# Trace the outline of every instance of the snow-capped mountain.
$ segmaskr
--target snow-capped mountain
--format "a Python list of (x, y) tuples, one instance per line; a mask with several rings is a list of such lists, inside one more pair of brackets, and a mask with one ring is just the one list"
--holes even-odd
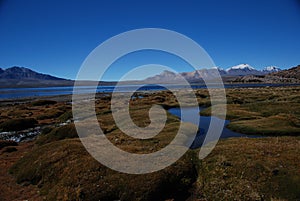
[(281, 69), (275, 66), (268, 66), (266, 67), (261, 71), (267, 73), (277, 72), (281, 71)]
[(253, 75), (259, 75), (263, 74), (263, 72), (258, 70), (257, 70), (253, 67), (248, 64), (241, 64), (234, 66), (227, 69), (226, 70), (227, 74), (236, 76)]
[(198, 70), (197, 70), (190, 72), (175, 73), (170, 71), (165, 71), (158, 75), (151, 77), (148, 78), (144, 81), (155, 82), (178, 82), (182, 81), (182, 77), (183, 78), (188, 81), (191, 82), (203, 81), (203, 79), (208, 80), (213, 80), (219, 77), (220, 76), (223, 78), (228, 78), (232, 77), (241, 76), (254, 75), (252, 76), (258, 75), (260, 76), (275, 72), (281, 71), (281, 69), (277, 67), (273, 66), (266, 67), (262, 70), (258, 70), (248, 64), (238, 64), (240, 65), (233, 66), (224, 70), (223, 68), (215, 67), (209, 68), (205, 68)]
[(234, 66), (227, 69), (227, 71), (230, 70), (236, 70), (240, 69), (241, 70), (246, 69), (250, 70), (254, 70), (256, 69), (248, 64), (240, 64), (235, 66)]

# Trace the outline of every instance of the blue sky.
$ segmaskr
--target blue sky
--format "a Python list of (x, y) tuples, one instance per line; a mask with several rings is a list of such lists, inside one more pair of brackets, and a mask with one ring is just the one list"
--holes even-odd
[[(300, 64), (300, 2), (296, 0), (272, 0), (268, 1), (258, 0), (217, 0), (173, 1), (169, 0), (163, 1), (156, 0), (148, 1), (123, 1), (119, 0), (105, 1), (83, 1), (75, 0), (71, 1), (47, 0), (1, 0), (0, 5), (0, 67), (5, 68), (13, 66), (21, 66), (28, 67), (39, 72), (50, 74), (61, 77), (74, 79), (83, 61), (92, 50), (104, 41), (117, 34), (134, 29), (151, 27), (168, 29), (176, 31), (189, 37), (201, 45), (213, 59), (216, 65), (225, 68), (242, 63), (247, 63), (259, 69), (271, 65), (275, 65), (284, 69)], [(162, 56), (156, 53), (150, 54), (146, 52), (122, 62), (107, 74), (106, 80), (118, 79), (125, 72), (135, 65), (147, 64), (153, 60), (157, 62), (166, 62), (169, 57), (162, 58)], [(190, 70), (178, 62), (177, 71), (185, 71)]]

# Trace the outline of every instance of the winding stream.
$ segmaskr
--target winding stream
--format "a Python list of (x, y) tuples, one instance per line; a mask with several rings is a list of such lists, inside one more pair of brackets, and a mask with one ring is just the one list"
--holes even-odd
[[(214, 116), (200, 116), (200, 122), (198, 126), (199, 128), (198, 132), (190, 148), (194, 149), (197, 148), (201, 147), (202, 144), (204, 140), (210, 124), (210, 121), (213, 119), (219, 120), (220, 119)], [(182, 110), (187, 114), (185, 118), (181, 119), (181, 113), (180, 108), (172, 108), (168, 110), (168, 112), (180, 118), (182, 122), (187, 122), (192, 123), (197, 125), (198, 123), (195, 119), (195, 115), (200, 115), (195, 112), (196, 110), (197, 112), (197, 107), (183, 107)], [(225, 122), (223, 130), (220, 137), (221, 138), (241, 137), (256, 138), (260, 137), (262, 136), (252, 135), (248, 135), (232, 131), (225, 127), (231, 122), (229, 120), (225, 120)], [(206, 108), (199, 108), (200, 111)]]

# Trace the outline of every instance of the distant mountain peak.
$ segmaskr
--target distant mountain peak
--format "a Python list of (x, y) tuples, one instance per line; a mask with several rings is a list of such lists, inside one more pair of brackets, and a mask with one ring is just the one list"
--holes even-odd
[(257, 70), (253, 67), (248, 64), (238, 64), (240, 65), (233, 66), (227, 69), (226, 70), (227, 74), (233, 75), (236, 76), (253, 75), (259, 75), (263, 74), (263, 72), (258, 70)]
[(256, 70), (256, 69), (248, 64), (238, 64), (240, 65), (233, 66), (227, 69), (226, 71), (235, 70)]
[(13, 87), (37, 87), (58, 86), (71, 86), (75, 83), (71, 80), (69, 80), (52, 76), (51, 75), (39, 73), (32, 70), (28, 68), (24, 67), (23, 67), (14, 66), (9, 68), (5, 69), (0, 68), (0, 88)]
[(211, 67), (210, 70), (218, 70), (220, 72), (226, 71), (224, 70), (226, 69), (216, 66), (215, 67)]
[(262, 71), (268, 73), (281, 71), (281, 69), (279, 67), (275, 66), (269, 66), (265, 67)]
[(13, 66), (4, 70), (2, 68), (0, 71), (0, 79), (4, 79), (21, 80), (64, 80), (66, 79), (56, 77), (49, 75), (36, 72), (28, 68), (24, 67)]
[(177, 74), (173, 72), (168, 70), (165, 70), (161, 72), (161, 75), (174, 75)]

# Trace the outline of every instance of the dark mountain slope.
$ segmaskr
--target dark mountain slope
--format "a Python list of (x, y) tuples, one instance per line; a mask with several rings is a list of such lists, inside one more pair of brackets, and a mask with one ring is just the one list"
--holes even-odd
[(16, 67), (16, 66), (4, 70), (0, 67), (0, 88), (21, 87), (38, 87), (59, 86), (72, 86), (74, 82), (71, 80), (60, 78), (49, 75), (36, 72), (28, 68), (22, 67)]
[(17, 66), (6, 69), (7, 70), (0, 69), (0, 79), (15, 79), (20, 80), (24, 79), (35, 80), (65, 80), (67, 79), (60, 78), (45, 74), (39, 73), (36, 72), (24, 67), (15, 67)]

